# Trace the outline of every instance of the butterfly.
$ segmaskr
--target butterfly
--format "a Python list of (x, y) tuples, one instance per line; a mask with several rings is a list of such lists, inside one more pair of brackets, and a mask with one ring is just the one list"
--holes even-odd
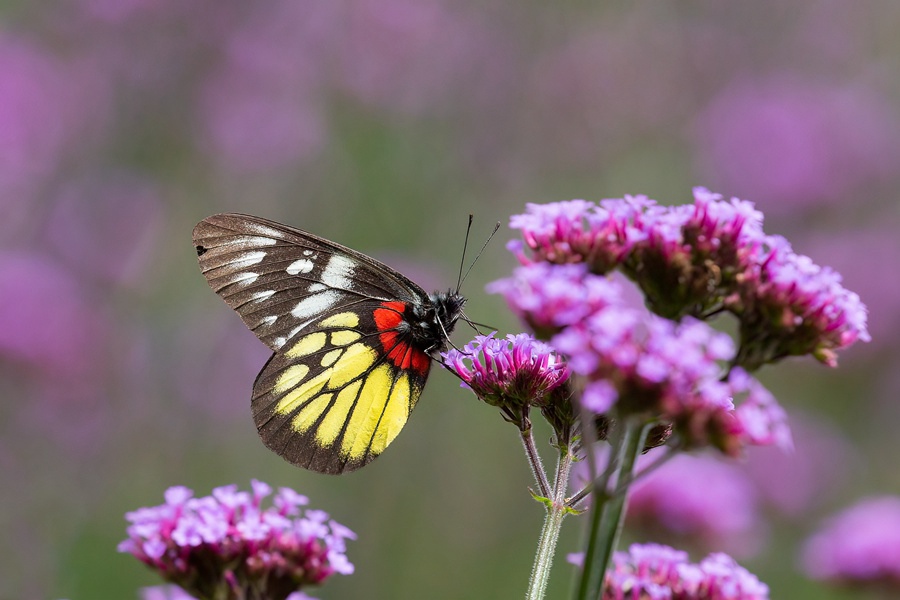
[(324, 473), (339, 474), (356, 470), (379, 456), (403, 428), (426, 383), (433, 356), (443, 350), (467, 300), (457, 290), (429, 294), (402, 274), (366, 255), (310, 233), (263, 218), (240, 214), (218, 214), (200, 221), (193, 230), (193, 239), (202, 273), (209, 284), (273, 352), (253, 384), (251, 407), (254, 420), (264, 445), (294, 465)]

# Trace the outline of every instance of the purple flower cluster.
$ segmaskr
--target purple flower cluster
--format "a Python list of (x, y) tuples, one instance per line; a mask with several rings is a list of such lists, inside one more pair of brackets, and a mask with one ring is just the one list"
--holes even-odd
[[(733, 368), (728, 381), (722, 381), (722, 362), (733, 359), (735, 351), (730, 338), (701, 322), (688, 318), (676, 323), (627, 304), (618, 285), (606, 277), (590, 273), (586, 265), (558, 265), (536, 263), (516, 268), (512, 278), (496, 282), (489, 289), (503, 294), (512, 310), (540, 332), (554, 334), (550, 340), (553, 348), (566, 356), (571, 370), (587, 379), (581, 398), (583, 407), (599, 415), (612, 414), (619, 415), (640, 414), (674, 424), (681, 443), (686, 447), (712, 445), (729, 454), (737, 454), (747, 444), (771, 444), (788, 445), (790, 440), (783, 411), (762, 386), (739, 368)], [(736, 411), (733, 399), (737, 393), (747, 397)]]
[(527, 334), (509, 335), (504, 339), (497, 339), (494, 332), (486, 336), (479, 335), (461, 350), (452, 349), (442, 354), (446, 365), (461, 378), (463, 387), (468, 387), (483, 401), (500, 409), (506, 419), (524, 431), (530, 428), (528, 413), (531, 407), (539, 408), (556, 433), (558, 441), (568, 443), (574, 421), (574, 414), (569, 397), (570, 393), (567, 383), (570, 374), (565, 360), (548, 345)]
[(813, 578), (839, 583), (865, 585), (892, 589), (896, 594), (900, 589), (900, 497), (885, 496), (865, 499), (831, 518), (822, 529), (807, 541), (803, 554), (803, 563), (807, 574)]
[[(646, 199), (642, 197), (628, 198), (622, 201), (608, 201), (600, 206), (586, 200), (575, 200), (544, 204), (527, 204), (525, 214), (513, 215), (510, 220), (510, 228), (521, 230), (525, 242), (511, 241), (508, 247), (524, 265), (536, 261), (558, 264), (575, 263), (587, 263), (596, 273), (606, 273), (618, 265), (629, 249), (629, 222), (638, 214)], [(524, 251), (526, 245), (533, 255), (530, 259)]]
[[(195, 596), (190, 595), (180, 587), (173, 585), (160, 585), (141, 588), (139, 596), (141, 600), (195, 600)], [(301, 592), (293, 592), (285, 600), (317, 600)]]
[(282, 488), (274, 495), (271, 508), (261, 508), (262, 500), (273, 492), (267, 484), (253, 480), (252, 493), (240, 491), (233, 485), (216, 488), (209, 497), (194, 498), (192, 490), (179, 486), (169, 488), (165, 494), (165, 504), (128, 513), (128, 538), (119, 545), (119, 551), (130, 553), (155, 570), (167, 581), (182, 587), (188, 593), (202, 598), (231, 597), (228, 592), (239, 593), (241, 597), (257, 597), (253, 594), (264, 589), (268, 598), (283, 600), (304, 586), (320, 584), (334, 573), (351, 574), (354, 568), (345, 555), (345, 541), (356, 537), (352, 531), (332, 520), (323, 511), (302, 509), (308, 502), (307, 498), (287, 488)]
[(453, 349), (442, 354), (449, 367), (461, 377), (463, 387), (469, 387), (480, 398), (490, 404), (497, 406), (511, 402), (541, 406), (552, 392), (564, 385), (570, 375), (565, 362), (548, 344), (536, 340), (528, 334), (509, 335), (504, 339), (497, 339), (494, 332), (486, 336), (479, 335), (461, 350)]
[[(769, 596), (768, 586), (724, 553), (712, 553), (697, 564), (690, 563), (687, 553), (667, 546), (655, 544), (633, 544), (627, 552), (616, 552), (613, 557), (613, 564), (607, 573), (602, 600), (767, 600)], [(571, 554), (568, 561), (580, 565), (583, 561), (582, 554)]]
[(584, 264), (560, 265), (545, 263), (534, 263), (515, 269), (513, 277), (493, 282), (486, 287), (489, 292), (502, 294), (513, 311), (542, 338), (549, 338), (566, 327), (580, 322), (589, 316), (609, 306), (623, 304), (620, 288), (604, 277), (590, 276)]
[[(807, 257), (794, 253), (783, 238), (763, 234), (763, 216), (750, 202), (734, 198), (729, 201), (703, 188), (694, 188), (694, 204), (664, 207), (643, 196), (593, 202), (578, 200), (541, 205), (529, 204), (525, 214), (512, 216), (509, 226), (522, 231), (523, 242), (511, 241), (510, 248), (524, 265), (583, 263), (591, 273), (605, 274), (617, 268), (639, 285), (651, 310), (664, 317), (679, 320), (688, 315), (702, 319), (726, 309), (740, 319), (741, 345), (737, 363), (752, 369), (790, 355), (812, 354), (832, 367), (835, 363), (834, 351), (860, 340), (868, 341), (866, 309), (857, 295), (843, 288), (838, 273), (815, 264)], [(540, 314), (522, 305), (521, 309), (538, 332), (551, 315)], [(494, 291), (510, 292), (510, 283), (498, 283)], [(545, 277), (546, 273), (533, 272), (534, 277)], [(531, 282), (523, 283), (526, 293)]]
[(870, 341), (867, 329), (867, 310), (858, 295), (844, 288), (840, 274), (829, 268), (816, 265), (809, 257), (794, 253), (788, 241), (776, 236), (768, 236), (760, 252), (764, 259), (748, 274), (744, 283), (740, 307), (735, 309), (741, 318), (741, 325), (743, 362), (749, 365), (762, 364), (785, 356), (811, 353), (820, 361), (830, 366), (836, 366), (837, 360), (834, 351), (849, 346), (858, 340)]

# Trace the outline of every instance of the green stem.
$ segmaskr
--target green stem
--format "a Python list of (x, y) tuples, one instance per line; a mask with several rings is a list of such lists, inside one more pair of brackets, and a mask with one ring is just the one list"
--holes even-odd
[(562, 522), (568, 511), (565, 498), (573, 456), (570, 449), (566, 447), (561, 449), (558, 461), (552, 501), (546, 506), (547, 512), (542, 529), (526, 596), (526, 600), (540, 600), (544, 598)]
[(534, 443), (531, 427), (526, 429), (520, 430), (521, 439), (527, 456), (541, 496), (549, 499), (551, 493), (550, 488), (545, 471)]
[[(590, 531), (577, 596), (578, 600), (595, 600), (601, 597), (606, 572), (620, 535), (625, 514), (627, 490), (614, 494), (609, 493), (609, 477), (595, 486)], [(620, 465), (616, 479), (618, 483), (630, 481), (638, 456), (643, 448), (646, 429), (641, 421), (634, 419), (627, 419), (622, 422), (622, 430), (615, 436), (613, 460), (617, 460)]]

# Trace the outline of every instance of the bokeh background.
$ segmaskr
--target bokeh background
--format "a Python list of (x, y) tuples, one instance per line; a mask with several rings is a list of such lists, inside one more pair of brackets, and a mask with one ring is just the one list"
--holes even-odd
[[(160, 503), (166, 487), (182, 483), (205, 495), (215, 486), (258, 479), (295, 488), (360, 535), (348, 552), (358, 571), (311, 592), (319, 598), (519, 598), (524, 590), (543, 513), (526, 491), (531, 479), (514, 430), (437, 368), (408, 427), (382, 458), (362, 471), (336, 479), (295, 469), (261, 446), (249, 415), (249, 389), (268, 352), (209, 289), (198, 270), (190, 236), (194, 223), (213, 212), (244, 211), (287, 222), (379, 257), (429, 288), (454, 284), (468, 213), (475, 213), (474, 246), (526, 203), (643, 193), (666, 203), (689, 202), (694, 184), (755, 201), (766, 214), (766, 231), (788, 236), (797, 250), (839, 270), (869, 306), (873, 342), (850, 349), (834, 372), (806, 358), (765, 369), (760, 376), (794, 415), (798, 450), (792, 458), (761, 451), (742, 464), (688, 486), (709, 501), (708, 511), (732, 516), (729, 533), (674, 540), (698, 560), (711, 549), (728, 549), (772, 587), (774, 598), (857, 598), (806, 580), (797, 561), (803, 541), (827, 515), (869, 494), (900, 494), (900, 368), (900, 234), (900, 36), (900, 4), (894, 0), (606, 2), (551, 3), (503, 0), (277, 0), (250, 3), (238, 0), (4, 0), (0, 7), (0, 598), (129, 599), (158, 579), (130, 556), (116, 553), (128, 510)], [(512, 234), (504, 228), (465, 282), (469, 316), (507, 332), (519, 329), (498, 298), (484, 295), (484, 283), (506, 275), (514, 262), (502, 245)], [(565, 524), (549, 598), (566, 598), (572, 574), (562, 555), (578, 549), (581, 524), (573, 517)], [(664, 539), (641, 519), (628, 532), (629, 539)]]

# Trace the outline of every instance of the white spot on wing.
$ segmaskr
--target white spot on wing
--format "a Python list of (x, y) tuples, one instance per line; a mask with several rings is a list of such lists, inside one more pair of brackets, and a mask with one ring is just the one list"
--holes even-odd
[(309, 292), (318, 292), (328, 288), (324, 284), (320, 283), (317, 282), (310, 285), (308, 289)]
[(322, 274), (321, 279), (323, 283), (333, 288), (340, 288), (349, 289), (351, 285), (351, 281), (355, 264), (349, 259), (343, 256), (337, 255), (332, 256)]
[(226, 246), (231, 245), (244, 245), (249, 247), (256, 246), (267, 246), (276, 244), (278, 240), (268, 237), (237, 236), (229, 239), (223, 239), (218, 245)]
[(244, 267), (254, 265), (260, 263), (266, 255), (266, 252), (262, 251), (252, 251), (254, 252), (249, 252), (243, 255), (238, 259), (232, 262), (232, 265)]
[(326, 310), (338, 301), (341, 295), (340, 293), (332, 290), (327, 290), (307, 297), (298, 303), (295, 308), (291, 311), (292, 315), (299, 319), (306, 319), (316, 315)]
[(304, 258), (305, 259), (300, 259), (293, 262), (286, 268), (287, 273), (294, 275), (302, 273), (308, 273), (314, 268), (314, 264), (311, 260)]
[(259, 273), (249, 272), (242, 272), (235, 275), (230, 283), (235, 284), (239, 284), (248, 285), (252, 283), (259, 277)]
[(266, 291), (255, 292), (251, 297), (251, 301), (262, 301), (270, 297), (276, 293), (275, 290), (264, 290)]
[(273, 339), (273, 345), (277, 348), (279, 348), (283, 346), (286, 342), (286, 338), (280, 337)]
[(272, 324), (277, 320), (278, 316), (276, 315), (268, 315), (270, 316), (266, 316), (261, 319), (261, 324), (267, 325), (267, 326)]

